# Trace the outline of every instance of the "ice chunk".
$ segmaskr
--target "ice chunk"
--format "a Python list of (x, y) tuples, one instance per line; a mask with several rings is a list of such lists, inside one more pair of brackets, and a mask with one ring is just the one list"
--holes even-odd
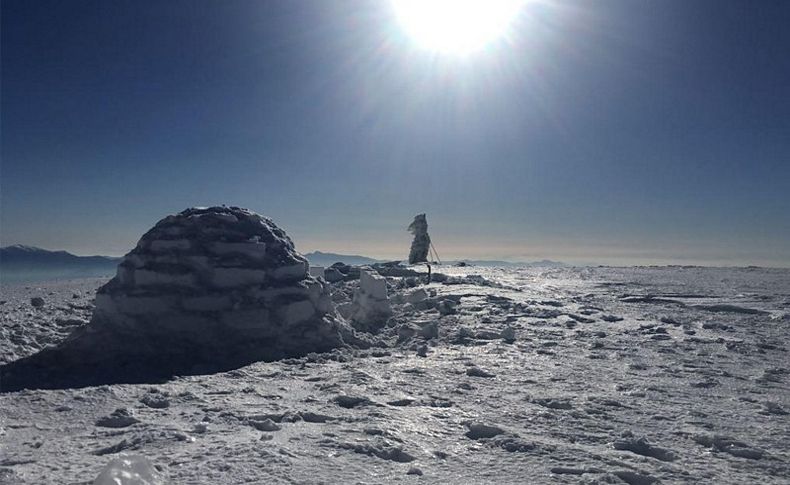
[(314, 277), (318, 278), (319, 277), (324, 278), (325, 274), (325, 268), (322, 266), (310, 266), (309, 270), (309, 274)]
[(344, 279), (344, 274), (334, 267), (329, 267), (331, 268), (326, 269), (324, 273), (324, 279), (328, 282), (332, 283), (340, 281)]
[(164, 485), (167, 483), (165, 479), (147, 458), (141, 455), (123, 455), (109, 462), (93, 482), (93, 485)]
[(296, 280), (303, 279), (308, 271), (308, 266), (306, 262), (301, 262), (291, 265), (278, 267), (273, 272), (273, 277), (277, 280)]
[(428, 298), (428, 293), (422, 288), (420, 288), (408, 294), (405, 298), (406, 302), (414, 304), (418, 303)]
[(389, 299), (387, 295), (386, 279), (379, 274), (364, 270), (360, 272), (360, 287), (354, 294), (351, 311), (350, 312), (352, 321), (356, 324), (357, 328), (363, 330), (370, 331), (383, 324), (391, 316), (392, 312)]
[(367, 271), (360, 271), (360, 290), (374, 299), (380, 300), (387, 299), (387, 294), (386, 279), (378, 274)]

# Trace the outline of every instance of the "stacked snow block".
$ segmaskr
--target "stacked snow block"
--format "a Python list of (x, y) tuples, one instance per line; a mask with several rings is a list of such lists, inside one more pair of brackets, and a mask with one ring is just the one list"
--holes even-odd
[(369, 332), (374, 332), (383, 326), (392, 314), (391, 303), (387, 293), (386, 278), (371, 270), (362, 269), (360, 273), (360, 286), (354, 293), (351, 310), (351, 320), (355, 328)]
[[(100, 325), (134, 329), (139, 333), (159, 334), (187, 340), (194, 344), (202, 344), (216, 352), (217, 343), (234, 336), (244, 340), (262, 340), (256, 344), (284, 354), (303, 354), (326, 346), (327, 339), (337, 346), (337, 333), (333, 319), (322, 317), (334, 311), (328, 291), (320, 281), (308, 275), (308, 262), (295, 251), (291, 240), (271, 220), (243, 209), (215, 207), (207, 209), (191, 209), (164, 219), (144, 235), (134, 250), (125, 256), (114, 279), (97, 292), (95, 318)], [(206, 339), (213, 332), (219, 332), (215, 339)]]
[(325, 268), (322, 266), (311, 266), (310, 265), (309, 270), (310, 275), (316, 278), (324, 278), (325, 276)]
[(119, 381), (147, 381), (149, 376), (208, 372), (236, 367), (258, 360), (270, 360), (330, 350), (343, 344), (342, 334), (347, 334), (348, 326), (338, 319), (325, 283), (311, 276), (307, 260), (296, 252), (290, 238), (269, 219), (247, 210), (234, 207), (191, 208), (161, 220), (143, 236), (137, 245), (119, 264), (116, 277), (97, 291), (94, 314), (91, 322), (56, 349), (62, 362), (89, 362), (121, 373)]

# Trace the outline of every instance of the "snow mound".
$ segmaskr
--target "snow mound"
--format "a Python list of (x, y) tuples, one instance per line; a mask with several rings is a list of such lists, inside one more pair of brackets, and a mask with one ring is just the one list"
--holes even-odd
[(25, 387), (70, 387), (116, 382), (145, 382), (180, 374), (206, 373), (238, 367), (258, 360), (271, 360), (331, 350), (343, 344), (342, 334), (349, 332), (345, 323), (338, 319), (325, 282), (310, 275), (308, 261), (295, 250), (291, 239), (269, 219), (244, 209), (233, 207), (191, 208), (161, 220), (141, 238), (138, 244), (119, 264), (116, 276), (97, 291), (93, 317), (90, 323), (70, 336), (61, 346), (44, 351), (0, 369), (4, 391)]
[(93, 482), (93, 485), (165, 485), (167, 482), (146, 457), (139, 455), (123, 455), (120, 457), (116, 458), (109, 462)]

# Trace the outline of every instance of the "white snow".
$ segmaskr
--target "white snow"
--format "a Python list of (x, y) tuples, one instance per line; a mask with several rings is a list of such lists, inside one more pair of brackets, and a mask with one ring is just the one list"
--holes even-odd
[(409, 303), (415, 304), (423, 301), (428, 298), (428, 294), (424, 288), (418, 288), (405, 296), (405, 301)]
[(372, 298), (378, 300), (383, 300), (387, 298), (387, 292), (386, 279), (378, 274), (368, 270), (364, 270), (360, 272), (360, 290)]
[[(0, 393), (3, 427), (0, 483), (19, 485), (51, 483), (56, 469), (58, 483), (87, 483), (123, 453), (142, 454), (156, 464), (167, 483), (222, 484), (249, 483), (374, 483), (469, 484), (512, 483), (603, 484), (696, 483), (785, 485), (790, 474), (790, 446), (786, 435), (790, 416), (790, 328), (785, 317), (790, 307), (790, 270), (751, 268), (438, 268), (433, 271), (448, 274), (447, 284), (422, 285), (408, 277), (387, 278), (386, 287), (391, 313), (384, 326), (375, 328), (379, 345), (368, 349), (345, 348), (329, 353), (253, 364), (222, 373), (179, 377), (160, 383), (108, 385), (58, 390), (30, 390)], [(92, 280), (0, 288), (0, 359), (17, 359), (59, 342), (91, 316), (92, 291), (102, 283)], [(353, 280), (333, 284), (332, 297), (338, 305), (350, 304), (361, 281)], [(291, 300), (288, 291), (263, 290), (272, 301)], [(41, 309), (30, 306), (33, 296), (47, 301)]]
[(166, 485), (166, 481), (154, 467), (150, 460), (141, 455), (132, 454), (128, 455), (123, 455), (110, 461), (93, 482), (93, 485)]
[(351, 320), (363, 329), (367, 329), (372, 326), (379, 326), (383, 325), (392, 313), (391, 304), (387, 292), (387, 282), (385, 278), (369, 269), (362, 269), (360, 273), (359, 287), (354, 293), (353, 300), (349, 311)]

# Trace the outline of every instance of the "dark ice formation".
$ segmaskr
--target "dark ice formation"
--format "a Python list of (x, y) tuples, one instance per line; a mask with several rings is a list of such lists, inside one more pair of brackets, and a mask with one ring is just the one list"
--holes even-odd
[(143, 236), (135, 248), (122, 259), (115, 277), (97, 291), (94, 314), (90, 322), (73, 333), (60, 345), (0, 367), (0, 392), (27, 388), (62, 388), (120, 382), (150, 382), (181, 374), (205, 373), (234, 368), (253, 362), (326, 351), (344, 345), (343, 335), (350, 335), (348, 325), (337, 317), (325, 283), (309, 275), (307, 260), (295, 250), (291, 239), (269, 219), (244, 209), (233, 207), (192, 208), (164, 218)]
[(414, 235), (409, 256), (409, 264), (414, 264), (428, 261), (428, 256), (431, 242), (430, 237), (427, 231), (428, 226), (425, 214), (418, 214), (407, 229)]

